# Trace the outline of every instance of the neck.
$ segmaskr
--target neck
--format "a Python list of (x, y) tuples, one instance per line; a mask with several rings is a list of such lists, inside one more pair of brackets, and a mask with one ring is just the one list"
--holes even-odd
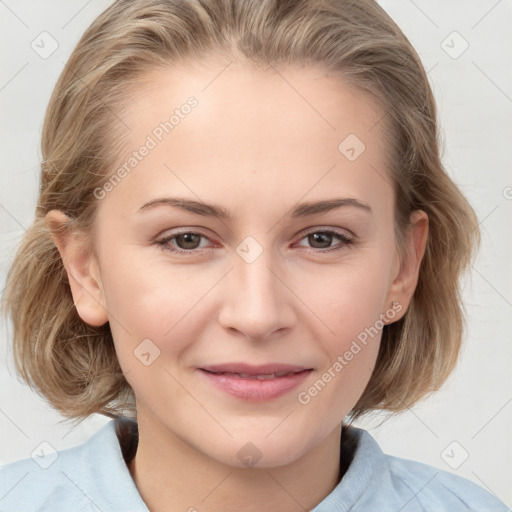
[(128, 466), (133, 479), (146, 505), (151, 512), (211, 512), (221, 510), (225, 512), (245, 511), (253, 512), (271, 509), (283, 512), (302, 512), (310, 510), (331, 493), (341, 479), (340, 468), (340, 447), (341, 423), (323, 441), (297, 460), (282, 466), (266, 468), (242, 468), (230, 466), (208, 456), (175, 435), (159, 422), (145, 415), (138, 415), (139, 440), (136, 454)]

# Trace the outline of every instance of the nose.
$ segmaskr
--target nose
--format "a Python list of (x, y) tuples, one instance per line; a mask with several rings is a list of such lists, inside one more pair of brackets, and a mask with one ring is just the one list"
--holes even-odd
[(224, 279), (222, 301), (219, 314), (219, 323), (226, 329), (244, 336), (254, 341), (262, 341), (271, 337), (274, 333), (288, 329), (293, 326), (297, 319), (293, 306), (293, 294), (286, 282), (285, 271), (279, 271), (276, 261), (272, 259), (270, 250), (266, 250), (254, 261), (249, 263), (237, 254), (233, 255), (233, 268)]

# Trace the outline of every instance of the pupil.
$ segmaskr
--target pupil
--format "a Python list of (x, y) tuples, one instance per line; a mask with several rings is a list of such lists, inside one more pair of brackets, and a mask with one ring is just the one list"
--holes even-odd
[(200, 239), (199, 235), (192, 233), (179, 234), (176, 239), (179, 247), (185, 249), (193, 249), (197, 248)]
[(309, 235), (309, 241), (314, 247), (314, 243), (320, 242), (320, 247), (317, 246), (317, 248), (325, 248), (330, 246), (331, 240), (331, 235), (330, 235), (326, 233), (314, 233)]

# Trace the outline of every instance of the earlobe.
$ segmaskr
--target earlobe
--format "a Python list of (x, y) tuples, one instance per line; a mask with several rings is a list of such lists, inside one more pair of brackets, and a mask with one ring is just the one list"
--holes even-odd
[(108, 314), (106, 310), (101, 282), (94, 257), (86, 248), (84, 237), (73, 231), (70, 226), (70, 220), (62, 211), (52, 210), (45, 217), (45, 223), (51, 234), (51, 237), (59, 252), (67, 273), (74, 302), (78, 313), (83, 321), (93, 326), (100, 326), (108, 322)]
[(409, 229), (406, 235), (407, 248), (406, 252), (401, 259), (398, 273), (395, 277), (390, 287), (388, 295), (390, 300), (398, 302), (402, 307), (403, 315), (406, 311), (412, 298), (418, 282), (420, 266), (425, 253), (428, 237), (428, 216), (423, 210), (416, 210), (411, 215)]

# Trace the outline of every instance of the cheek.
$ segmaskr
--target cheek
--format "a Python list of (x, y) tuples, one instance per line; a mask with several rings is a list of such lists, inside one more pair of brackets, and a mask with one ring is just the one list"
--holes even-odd
[(209, 304), (205, 299), (212, 287), (219, 279), (219, 272), (214, 269), (207, 271), (195, 269), (191, 266), (173, 266), (165, 263), (150, 264), (141, 257), (125, 255), (117, 258), (112, 252), (111, 260), (106, 260), (107, 271), (103, 282), (106, 305), (109, 313), (111, 329), (120, 361), (124, 367), (133, 365), (133, 353), (142, 341), (149, 339), (162, 352), (178, 355), (183, 352), (205, 324), (206, 317), (204, 308)]
[(320, 329), (316, 338), (318, 347), (323, 353), (323, 362), (313, 386), (301, 390), (304, 394), (298, 397), (299, 403), (311, 406), (310, 410), (320, 414), (333, 414), (337, 419), (340, 413), (345, 414), (358, 400), (370, 378), (378, 355), (382, 331), (385, 324), (386, 314), (391, 318), (390, 312), (391, 304), (386, 304), (389, 279), (387, 269), (390, 261), (384, 252), (367, 249), (346, 260), (335, 272), (332, 268), (319, 272), (315, 272), (315, 276), (306, 278), (298, 292), (303, 297), (308, 297), (308, 304), (310, 311), (318, 313)]
[(309, 382), (307, 387), (301, 388), (297, 397), (298, 402), (307, 410), (310, 417), (329, 417), (333, 421), (339, 421), (355, 404), (363, 392), (371, 376), (378, 355), (382, 332), (388, 314), (390, 319), (391, 304), (387, 305), (385, 301), (388, 284), (387, 274), (381, 270), (387, 265), (384, 257), (368, 258), (363, 265), (363, 258), (340, 267), (338, 272), (328, 271), (324, 276), (315, 273), (315, 279), (309, 278), (304, 281), (300, 293), (308, 297), (310, 310), (317, 313), (320, 320), (316, 339), (317, 347), (323, 353), (322, 364), (318, 371), (313, 382)]
[[(385, 312), (381, 309), (381, 301), (376, 297), (375, 290), (370, 287), (362, 287), (358, 285), (351, 286), (346, 282), (343, 291), (336, 295), (334, 300), (328, 301), (323, 305), (324, 321), (329, 327), (331, 332), (322, 338), (324, 352), (327, 357), (323, 371), (329, 369), (331, 377), (335, 373), (338, 384), (343, 386), (343, 393), (346, 397), (349, 389), (358, 390), (368, 379), (373, 369), (379, 348), (382, 329), (384, 325), (382, 318)], [(330, 383), (330, 376), (324, 376)]]
[(367, 250), (355, 254), (336, 267), (330, 266), (318, 267), (314, 272), (302, 272), (299, 280), (295, 282), (294, 289), (307, 307), (312, 312), (323, 322), (326, 329), (337, 343), (344, 342), (355, 337), (365, 328), (373, 325), (391, 304), (385, 304), (389, 286), (389, 258), (372, 250)]

